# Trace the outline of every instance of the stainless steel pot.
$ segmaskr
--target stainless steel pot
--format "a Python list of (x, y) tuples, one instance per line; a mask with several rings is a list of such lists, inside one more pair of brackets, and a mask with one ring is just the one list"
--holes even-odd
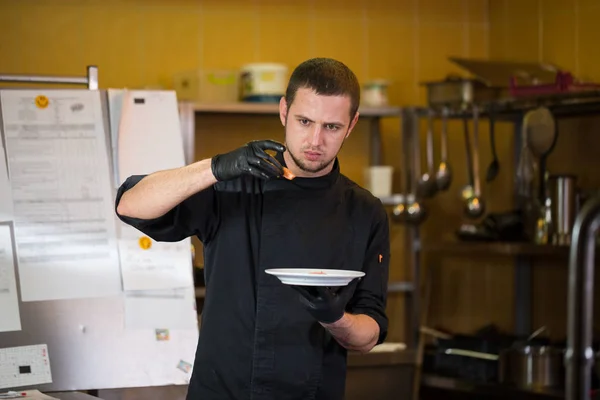
[(517, 346), (501, 351), (499, 357), (499, 378), (500, 382), (527, 389), (540, 389), (556, 387), (562, 385), (562, 370), (564, 351), (561, 349), (549, 346), (543, 346), (525, 345), (523, 346)]
[(491, 361), (498, 361), (498, 378), (501, 383), (529, 390), (539, 390), (559, 387), (563, 381), (563, 367), (564, 350), (549, 346), (526, 345), (516, 346), (501, 351), (499, 355), (459, 349), (446, 349), (445, 354), (481, 359)]

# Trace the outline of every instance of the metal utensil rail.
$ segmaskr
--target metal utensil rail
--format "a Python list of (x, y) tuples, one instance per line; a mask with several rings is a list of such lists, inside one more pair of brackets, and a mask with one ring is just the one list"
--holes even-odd
[(578, 117), (593, 114), (597, 114), (600, 109), (600, 90), (588, 90), (584, 91), (555, 94), (515, 97), (479, 102), (475, 104), (454, 104), (416, 107), (415, 110), (419, 117), (424, 118), (433, 110), (438, 114), (445, 112), (449, 119), (456, 119), (473, 118), (473, 105), (476, 105), (481, 118), (488, 118), (493, 114), (495, 119), (511, 122), (522, 117), (526, 111), (542, 106), (546, 107), (551, 110), (555, 117)]

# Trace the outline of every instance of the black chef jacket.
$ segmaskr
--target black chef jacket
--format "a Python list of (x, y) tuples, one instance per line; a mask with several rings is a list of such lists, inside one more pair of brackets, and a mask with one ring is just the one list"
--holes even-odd
[[(347, 352), (303, 307), (295, 291), (264, 271), (269, 268), (322, 268), (357, 270), (366, 272), (347, 307), (347, 312), (368, 315), (376, 321), (380, 328), (379, 344), (386, 338), (388, 321), (385, 312), (390, 251), (387, 213), (379, 200), (340, 173), (337, 159), (332, 172), (320, 178), (273, 179), (266, 181), (247, 176), (219, 183), (189, 198), (163, 216), (150, 221), (119, 216), (124, 221), (157, 241), (177, 242), (195, 234), (204, 244), (206, 294), (194, 367), (186, 400), (340, 400), (344, 398)], [(141, 180), (144, 176), (130, 176), (119, 189), (116, 204), (124, 192)]]

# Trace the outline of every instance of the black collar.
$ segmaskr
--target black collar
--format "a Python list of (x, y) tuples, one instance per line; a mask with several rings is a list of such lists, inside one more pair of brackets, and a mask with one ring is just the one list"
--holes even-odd
[[(301, 188), (313, 189), (322, 189), (330, 187), (336, 182), (340, 174), (340, 170), (338, 158), (336, 156), (333, 166), (332, 170), (326, 175), (318, 177), (296, 177), (290, 182)], [(282, 153), (276, 153), (275, 157), (282, 165), (287, 167)], [(282, 177), (281, 179), (286, 179)]]

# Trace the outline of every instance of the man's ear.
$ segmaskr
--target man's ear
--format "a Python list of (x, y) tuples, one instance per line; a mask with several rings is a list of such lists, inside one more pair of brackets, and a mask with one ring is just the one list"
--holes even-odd
[(359, 112), (356, 112), (356, 113), (350, 124), (349, 128), (346, 134), (346, 138), (348, 138), (348, 137), (358, 121), (359, 117)]
[(282, 96), (279, 103), (279, 113), (281, 122), (284, 127), (285, 127), (287, 118), (288, 107), (287, 106), (287, 102), (284, 96)]

